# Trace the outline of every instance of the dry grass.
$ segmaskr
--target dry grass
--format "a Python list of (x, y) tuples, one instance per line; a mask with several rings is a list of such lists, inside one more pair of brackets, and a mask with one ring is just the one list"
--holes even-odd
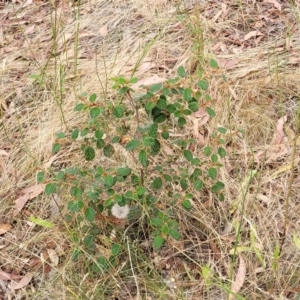
[[(240, 254), (246, 263), (246, 275), (239, 294), (248, 299), (299, 299), (300, 250), (293, 240), (293, 235), (300, 236), (299, 175), (299, 139), (295, 145), (293, 140), (299, 136), (295, 128), (299, 98), (299, 55), (300, 49), (299, 28), (299, 4), (293, 5), (283, 1), (280, 13), (272, 4), (259, 2), (255, 5), (246, 1), (229, 1), (223, 9), (217, 2), (181, 3), (174, 1), (97, 1), (82, 2), (78, 19), (74, 20), (75, 9), (71, 9), (64, 1), (56, 10), (48, 3), (38, 2), (21, 9), (18, 3), (6, 5), (0, 13), (0, 56), (1, 60), (0, 99), (2, 106), (0, 148), (1, 178), (0, 223), (12, 224), (12, 229), (0, 237), (1, 255), (0, 259), (1, 271), (21, 275), (33, 270), (32, 259), (47, 256), (52, 248), (59, 257), (59, 264), (50, 269), (45, 265), (36, 272), (30, 284), (21, 290), (12, 291), (10, 281), (0, 281), (0, 299), (213, 299), (227, 299), (226, 289), (234, 279), (240, 262), (232, 263), (231, 259), (239, 223), (242, 231), (238, 247), (246, 247)], [(161, 251), (154, 253), (146, 247), (142, 252), (137, 240), (131, 245), (122, 234), (122, 227), (116, 230), (132, 256), (121, 258), (118, 268), (96, 276), (87, 269), (88, 262), (94, 259), (87, 254), (76, 262), (70, 260), (75, 244), (72, 238), (75, 234), (80, 240), (84, 235), (80, 228), (74, 229), (53, 213), (53, 204), (48, 197), (40, 195), (28, 202), (21, 214), (13, 215), (15, 202), (21, 189), (34, 185), (36, 172), (50, 166), (57, 169), (67, 165), (81, 165), (81, 155), (76, 147), (70, 147), (66, 152), (53, 156), (51, 151), (55, 133), (66, 127), (72, 128), (84, 122), (72, 110), (81, 92), (96, 93), (105, 99), (114, 99), (110, 78), (119, 74), (130, 76), (134, 73), (140, 80), (156, 74), (165, 79), (174, 75), (178, 66), (184, 65), (193, 79), (197, 77), (195, 70), (199, 64), (199, 52), (205, 57), (215, 57), (223, 67), (219, 71), (203, 70), (210, 81), (210, 91), (217, 116), (200, 129), (207, 142), (209, 133), (217, 126), (229, 128), (227, 151), (228, 155), (221, 176), (226, 185), (226, 200), (217, 204), (210, 194), (198, 194), (192, 212), (177, 211), (183, 241), (171, 243)], [(285, 206), (292, 172), (294, 174), (291, 188), (286, 236), (280, 259), (276, 260), (275, 250), (284, 230)], [(53, 229), (43, 229), (27, 221), (30, 214), (40, 218), (53, 220), (57, 226)], [(278, 119), (287, 114), (289, 118), (285, 128), (285, 135), (279, 144), (275, 143)], [(243, 36), (252, 31), (257, 20), (266, 23), (258, 29), (264, 35), (261, 40), (254, 38), (245, 41)], [(66, 210), (67, 196), (62, 194), (58, 199), (62, 216)], [(205, 265), (215, 274), (210, 283), (203, 274)], [(42, 86), (27, 77), (33, 74), (41, 74)], [(295, 168), (291, 170), (293, 147), (296, 147)], [(126, 158), (120, 152), (113, 163), (118, 164)], [(257, 174), (246, 184), (250, 170), (256, 170)], [(111, 234), (101, 222), (102, 237)], [(57, 34), (57, 45), (51, 37), (51, 27)], [(105, 252), (105, 241), (99, 239), (99, 249)], [(187, 27), (190, 23), (195, 29), (194, 33)], [(177, 15), (184, 16), (183, 22), (178, 20)]]

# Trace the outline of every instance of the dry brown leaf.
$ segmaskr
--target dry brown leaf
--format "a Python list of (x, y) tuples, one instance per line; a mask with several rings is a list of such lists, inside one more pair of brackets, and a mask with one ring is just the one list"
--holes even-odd
[(252, 31), (245, 35), (244, 40), (245, 41), (249, 40), (250, 38), (255, 37), (262, 35), (263, 35), (262, 33), (257, 30), (253, 30), (255, 31)]
[(59, 258), (55, 250), (51, 249), (47, 249), (48, 254), (51, 261), (54, 266), (57, 266), (59, 262)]
[(0, 269), (0, 279), (3, 280), (7, 281), (8, 280), (13, 280), (22, 278), (24, 276), (13, 274), (12, 274), (5, 272)]
[(281, 144), (282, 140), (282, 139), (284, 136), (285, 135), (283, 129), (284, 124), (287, 120), (287, 115), (286, 115), (282, 117), (277, 121), (276, 131), (276, 135), (274, 144)]
[(256, 28), (263, 28), (261, 27), (265, 26), (265, 22), (263, 21), (257, 21), (254, 26)]
[(222, 14), (224, 12), (221, 10), (217, 11), (219, 12), (212, 18), (213, 23), (214, 21), (215, 23)]
[(213, 253), (218, 261), (219, 260), (221, 259), (221, 253), (217, 244), (217, 243), (211, 240), (209, 243), (210, 246), (213, 251)]
[(239, 61), (237, 60), (219, 60), (220, 63), (223, 68), (228, 69), (229, 69), (237, 65)]
[(30, 273), (28, 273), (15, 285), (11, 288), (11, 289), (15, 290), (20, 289), (26, 286), (30, 282), (33, 277), (34, 274), (29, 272)]
[(229, 89), (230, 93), (235, 100), (238, 100), (238, 97), (233, 88), (229, 87)]
[(11, 229), (11, 225), (9, 224), (0, 224), (0, 235), (1, 235), (5, 233)]
[(33, 25), (29, 27), (24, 31), (24, 35), (29, 35), (35, 32), (35, 25)]
[(19, 197), (16, 201), (15, 205), (15, 209), (14, 216), (16, 216), (22, 209), (27, 202), (27, 201), (32, 199), (34, 198), (43, 192), (44, 190), (45, 185), (43, 184), (38, 184), (24, 189), (19, 192), (23, 194), (23, 195)]
[(107, 25), (106, 23), (104, 26), (100, 27), (99, 32), (100, 35), (104, 37), (106, 36), (108, 32)]
[(163, 151), (164, 151), (166, 155), (174, 155), (174, 151), (169, 147), (167, 145), (163, 145)]
[(37, 269), (42, 266), (42, 262), (40, 258), (39, 257), (35, 257), (31, 259), (28, 264), (30, 268), (32, 268), (36, 267)]
[(3, 156), (8, 156), (9, 155), (8, 152), (7, 152), (4, 150), (0, 149), (0, 155)]
[(207, 116), (207, 112), (202, 108), (199, 108), (198, 111), (197, 111), (193, 113), (192, 112), (192, 116), (198, 118), (202, 118), (206, 116)]
[(200, 118), (200, 120), (198, 120), (198, 124), (197, 124), (199, 127), (204, 125), (209, 121), (210, 117), (208, 113), (202, 108), (200, 108), (200, 109), (192, 114), (192, 117), (196, 118)]
[(0, 279), (3, 280), (8, 281), (6, 280), (11, 280), (11, 274), (8, 273), (1, 270), (0, 271)]
[(33, 0), (26, 0), (27, 1), (23, 4), (23, 8), (24, 7), (31, 5), (33, 2)]
[[(246, 275), (246, 265), (241, 255), (239, 255), (239, 266), (234, 282), (233, 282), (231, 287), (231, 291), (236, 294), (239, 292), (245, 281)], [(233, 300), (237, 298), (232, 294), (229, 295), (229, 300)]]
[(156, 65), (152, 62), (148, 61), (143, 63), (138, 67), (137, 71), (137, 75), (138, 73), (139, 75), (143, 73), (144, 73), (149, 70)]
[(161, 83), (165, 81), (167, 79), (158, 76), (157, 74), (156, 74), (152, 76), (141, 80), (135, 84), (132, 85), (132, 88), (135, 89), (136, 89), (143, 85), (146, 86), (152, 85), (157, 83)]
[(275, 0), (264, 0), (264, 3), (269, 3), (273, 4), (275, 8), (277, 8), (280, 12), (281, 10), (281, 4), (279, 3)]

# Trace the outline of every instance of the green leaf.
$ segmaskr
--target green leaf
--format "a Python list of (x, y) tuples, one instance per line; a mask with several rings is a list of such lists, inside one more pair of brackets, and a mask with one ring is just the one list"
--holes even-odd
[(94, 221), (95, 217), (95, 212), (94, 208), (90, 207), (87, 207), (85, 210), (84, 214), (87, 221), (92, 222)]
[(86, 247), (92, 247), (94, 244), (94, 236), (90, 234), (88, 235), (84, 238), (83, 242)]
[(98, 149), (102, 149), (105, 145), (105, 143), (103, 139), (97, 139), (96, 141), (96, 145)]
[(139, 176), (138, 176), (134, 174), (132, 175), (131, 176), (131, 181), (133, 185), (140, 185), (141, 184), (141, 180), (140, 180)]
[(82, 197), (83, 192), (82, 188), (81, 188), (77, 186), (72, 186), (70, 190), (70, 193), (73, 197), (80, 198)]
[(179, 118), (178, 119), (178, 123), (179, 127), (183, 128), (182, 127), (186, 124), (186, 119), (182, 117), (181, 117)]
[(163, 237), (161, 236), (157, 236), (154, 238), (154, 242), (153, 245), (155, 250), (157, 250), (161, 248), (165, 241)]
[(186, 72), (183, 66), (180, 66), (177, 70), (178, 77), (179, 76), (182, 78), (186, 77)]
[(151, 147), (151, 152), (152, 150), (151, 154), (153, 155), (156, 155), (160, 150), (161, 146), (160, 142), (156, 139), (155, 138), (154, 143)]
[(138, 82), (138, 78), (134, 77), (130, 79), (130, 83), (133, 84)]
[(187, 209), (185, 210), (190, 210), (192, 208), (192, 204), (191, 204), (190, 200), (187, 199), (183, 201), (182, 204), (183, 208)]
[(185, 88), (183, 93), (183, 97), (185, 101), (190, 102), (192, 98), (192, 90), (189, 88)]
[(166, 100), (165, 96), (161, 96), (157, 103), (157, 107), (162, 110), (166, 108), (167, 104), (167, 100)]
[(165, 234), (169, 234), (169, 227), (167, 224), (165, 225), (161, 228), (161, 233), (167, 235)]
[(96, 139), (101, 139), (103, 137), (104, 133), (102, 130), (97, 130), (96, 129), (95, 134)]
[(217, 129), (220, 133), (225, 134), (226, 134), (227, 130), (227, 129), (222, 127), (218, 127)]
[(151, 111), (153, 118), (159, 115), (160, 113), (161, 115), (162, 110), (160, 109), (156, 106), (152, 109), (152, 113)]
[(53, 155), (54, 154), (58, 152), (59, 152), (60, 148), (61, 147), (59, 143), (55, 143), (54, 145), (53, 143), (52, 150)]
[(206, 112), (210, 115), (208, 116), (215, 117), (216, 115), (216, 114), (214, 110), (209, 107), (206, 107), (205, 111), (206, 109)]
[(180, 181), (180, 185), (183, 190), (186, 190), (188, 187), (187, 180), (185, 179), (181, 179)]
[(124, 200), (123, 199), (122, 195), (117, 194), (116, 196), (115, 194), (114, 201), (119, 204), (120, 203)]
[(156, 227), (161, 228), (163, 224), (163, 222), (161, 218), (155, 218), (151, 219), (151, 224)]
[(197, 190), (201, 190), (203, 186), (203, 181), (198, 179), (198, 181), (197, 179), (194, 183), (194, 188)]
[(220, 147), (218, 149), (218, 153), (221, 158), (224, 158), (226, 155), (226, 150), (224, 148)]
[(139, 161), (143, 167), (147, 167), (149, 163), (147, 158), (147, 154), (145, 150), (144, 149), (140, 151), (138, 157)]
[(113, 110), (113, 113), (115, 117), (120, 118), (124, 116), (124, 110), (122, 106), (118, 105), (119, 106), (115, 106)]
[(212, 179), (216, 179), (217, 175), (217, 169), (215, 168), (209, 168), (208, 171), (208, 176)]
[(177, 109), (175, 105), (173, 104), (169, 104), (166, 108), (166, 110), (170, 113), (175, 113), (175, 112)]
[(54, 228), (55, 226), (54, 224), (48, 221), (44, 220), (40, 218), (35, 218), (31, 216), (28, 219), (32, 222), (40, 226), (48, 228)]
[(127, 80), (122, 76), (120, 76), (116, 78), (118, 83), (121, 84), (126, 84), (127, 82)]
[(118, 174), (116, 175), (123, 176), (127, 176), (131, 173), (131, 169), (127, 167), (120, 167), (122, 168), (118, 168), (116, 172)]
[(119, 254), (121, 249), (121, 245), (116, 243), (115, 242), (112, 246), (111, 250), (111, 254), (114, 256), (120, 255)]
[(113, 143), (117, 143), (120, 142), (121, 138), (119, 136), (115, 136), (113, 137), (111, 142)]
[(93, 265), (93, 270), (95, 273), (99, 273), (103, 272), (103, 271), (108, 269), (109, 265), (109, 264), (108, 260), (104, 257), (101, 257), (97, 259), (97, 262), (94, 262)]
[(214, 185), (213, 185), (211, 189), (213, 192), (217, 192), (223, 189), (224, 189), (225, 185), (223, 182), (219, 181)]
[(193, 101), (188, 104), (188, 108), (192, 111), (195, 112), (199, 110), (199, 106), (197, 102), (195, 101)]
[(87, 161), (92, 161), (95, 157), (95, 151), (92, 147), (88, 146), (84, 151), (84, 156)]
[(89, 130), (90, 129), (86, 128), (82, 130), (80, 134), (81, 137), (83, 137), (87, 135), (89, 131)]
[(140, 186), (138, 188), (137, 186), (136, 193), (140, 196), (141, 196), (145, 194), (146, 193), (146, 189), (144, 187)]
[(79, 134), (79, 130), (80, 129), (76, 128), (72, 131), (71, 136), (71, 137), (74, 141), (75, 140), (78, 138)]
[(155, 116), (154, 115), (153, 121), (156, 123), (162, 123), (167, 119), (167, 115), (163, 113), (161, 113), (159, 114)]
[(165, 174), (163, 175), (165, 180), (169, 182), (172, 182), (172, 178), (169, 174)]
[(225, 200), (225, 196), (222, 192), (219, 196), (219, 201), (224, 201)]
[(90, 109), (90, 117), (93, 119), (97, 118), (100, 114), (100, 109), (98, 107), (94, 107)]
[(80, 250), (78, 249), (74, 249), (71, 257), (72, 261), (76, 261), (78, 258), (80, 254)]
[(61, 170), (62, 171), (59, 171), (56, 177), (56, 178), (60, 180), (64, 180), (65, 178), (65, 172)]
[(161, 84), (163, 83), (159, 83), (155, 84), (151, 86), (150, 85), (149, 91), (152, 93), (159, 92), (157, 91), (161, 90), (163, 85)]
[(139, 147), (141, 143), (140, 140), (132, 139), (134, 140), (129, 141), (126, 145), (125, 147), (127, 151), (132, 151), (138, 147)]
[(192, 151), (186, 150), (183, 151), (184, 156), (188, 161), (192, 161), (193, 158), (193, 154), (190, 152)]
[(148, 132), (149, 136), (155, 138), (157, 135), (158, 128), (158, 124), (156, 123), (152, 123), (148, 130)]
[(145, 137), (144, 140), (144, 145), (147, 146), (152, 146), (154, 143), (154, 138), (152, 137)]
[(41, 171), (37, 173), (37, 183), (42, 183), (44, 181), (45, 173)]
[(161, 189), (162, 187), (162, 183), (163, 185), (162, 179), (159, 177), (158, 177), (154, 179), (152, 183), (153, 187), (156, 189)]
[(211, 147), (208, 146), (204, 148), (203, 151), (206, 156), (210, 156), (212, 152), (212, 151)]
[(163, 131), (161, 134), (161, 135), (164, 139), (168, 139), (169, 137), (169, 132), (167, 131)]
[(211, 160), (214, 164), (215, 163), (218, 161), (218, 156), (216, 154), (212, 154), (211, 156)]
[(200, 159), (198, 158), (194, 158), (191, 160), (191, 164), (193, 165), (197, 165), (201, 163)]
[(114, 154), (115, 150), (113, 146), (110, 144), (106, 145), (103, 149), (103, 153), (106, 157), (110, 157)]
[(51, 195), (49, 194), (55, 193), (56, 189), (56, 185), (52, 183), (50, 183), (46, 185), (45, 188), (45, 194), (47, 195)]
[(57, 139), (61, 139), (65, 137), (65, 133), (64, 132), (60, 132), (56, 134)]
[(180, 240), (180, 234), (177, 230), (173, 229), (170, 229), (169, 231), (169, 235), (176, 240)]
[(192, 113), (192, 111), (188, 109), (185, 109), (183, 112), (184, 115), (191, 115)]
[(208, 83), (204, 80), (200, 80), (198, 83), (198, 85), (201, 89), (206, 90), (208, 89)]
[(212, 59), (210, 59), (209, 65), (213, 68), (218, 68), (218, 64), (216, 60)]
[(124, 95), (128, 92), (129, 88), (127, 87), (121, 87), (119, 90), (119, 94)]
[(94, 93), (90, 95), (89, 100), (91, 103), (95, 102), (97, 98), (97, 95)]
[(114, 195), (115, 193), (116, 192), (112, 189), (109, 189), (105, 192), (107, 192), (107, 194), (109, 197)]
[(104, 185), (109, 188), (113, 186), (114, 184), (114, 180), (113, 176), (109, 175), (108, 175), (104, 177)]
[(82, 103), (77, 104), (74, 108), (74, 111), (80, 111), (86, 106)]
[(80, 200), (76, 202), (72, 201), (69, 202), (68, 205), (69, 210), (74, 213), (74, 212), (78, 212), (79, 211), (83, 208), (84, 204), (82, 200)]
[(150, 102), (147, 102), (146, 106), (145, 104), (145, 108), (148, 112), (152, 111), (155, 106), (155, 103), (148, 101)]

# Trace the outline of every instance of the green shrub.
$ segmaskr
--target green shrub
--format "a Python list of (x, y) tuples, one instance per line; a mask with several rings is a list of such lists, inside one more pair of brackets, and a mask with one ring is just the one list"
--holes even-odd
[[(100, 233), (93, 224), (97, 215), (102, 215), (105, 210), (119, 219), (138, 220), (142, 214), (147, 220), (147, 224), (150, 228), (154, 249), (160, 249), (168, 239), (181, 240), (179, 225), (173, 210), (181, 205), (184, 210), (193, 210), (192, 201), (194, 194), (203, 189), (210, 190), (220, 200), (224, 200), (224, 184), (220, 181), (218, 172), (222, 165), (221, 161), (226, 155), (222, 135), (226, 134), (226, 128), (219, 127), (210, 137), (208, 145), (202, 149), (202, 161), (193, 149), (197, 148), (197, 141), (186, 131), (187, 117), (202, 108), (213, 118), (216, 112), (211, 108), (211, 97), (207, 94), (208, 81), (203, 78), (199, 79), (197, 87), (191, 88), (184, 67), (179, 67), (177, 71), (178, 76), (163, 83), (155, 84), (146, 88), (144, 94), (136, 96), (131, 86), (139, 80), (135, 78), (127, 79), (121, 76), (113, 79), (113, 87), (117, 92), (115, 99), (104, 103), (94, 94), (80, 97), (81, 101), (75, 106), (74, 111), (88, 115), (87, 123), (66, 133), (59, 132), (53, 148), (53, 154), (64, 150), (67, 144), (73, 143), (78, 144), (87, 163), (87, 167), (81, 168), (74, 166), (54, 172), (45, 190), (47, 195), (67, 190), (71, 199), (68, 204), (70, 214), (67, 216), (71, 221), (74, 215), (78, 216), (78, 220), (89, 224), (82, 246), (93, 252), (94, 247), (94, 235)], [(113, 160), (120, 146), (129, 158)], [(120, 244), (113, 244), (112, 261), (121, 250)], [(102, 257), (97, 265), (107, 269), (108, 262)], [(112, 162), (108, 163), (96, 162), (95, 157), (105, 157)], [(164, 145), (172, 150), (172, 154), (164, 155)], [(38, 181), (46, 180), (42, 171), (38, 176)], [(76, 248), (74, 256), (77, 257), (79, 252)], [(140, 226), (144, 226), (142, 220)]]

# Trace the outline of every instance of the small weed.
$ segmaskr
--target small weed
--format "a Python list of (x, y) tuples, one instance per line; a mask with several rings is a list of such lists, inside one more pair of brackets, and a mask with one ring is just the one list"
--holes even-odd
[[(213, 193), (216, 199), (224, 200), (224, 183), (219, 180), (219, 170), (222, 166), (222, 160), (226, 155), (223, 136), (226, 132), (226, 128), (220, 127), (210, 136), (209, 142), (202, 150), (201, 161), (196, 152), (198, 142), (187, 133), (188, 117), (200, 109), (212, 117), (216, 116), (211, 104), (211, 97), (207, 94), (208, 82), (205, 78), (200, 78), (196, 87), (192, 88), (184, 68), (179, 66), (176, 78), (145, 88), (145, 93), (136, 100), (131, 86), (139, 81), (135, 78), (127, 79), (121, 76), (112, 79), (114, 83), (113, 87), (117, 92), (116, 98), (103, 104), (96, 94), (82, 95), (74, 110), (79, 113), (85, 112), (88, 116), (87, 123), (68, 132), (60, 132), (56, 134), (56, 140), (52, 149), (53, 153), (57, 153), (73, 143), (78, 144), (86, 161), (89, 162), (87, 167), (81, 168), (75, 166), (55, 172), (51, 171), (52, 176), (46, 185), (45, 191), (46, 195), (66, 191), (71, 199), (68, 204), (69, 213), (66, 217), (70, 223), (76, 217), (77, 225), (82, 224), (79, 229), (85, 231), (82, 243), (74, 252), (73, 259), (77, 258), (81, 248), (92, 254), (96, 254), (95, 237), (99, 232), (95, 223), (98, 216), (111, 220), (115, 218), (120, 220), (125, 219), (130, 223), (137, 222), (142, 228), (146, 224), (155, 250), (160, 249), (168, 240), (181, 240), (179, 223), (176, 217), (175, 209), (181, 207), (186, 210), (191, 210), (194, 196), (198, 191), (205, 189)], [(105, 270), (117, 263), (116, 257), (126, 248), (117, 243), (112, 243), (110, 257), (98, 257), (93, 271)], [(125, 158), (129, 156), (123, 166), (105, 163), (99, 164), (95, 158), (101, 156), (112, 162), (114, 156), (121, 146)], [(45, 182), (44, 172), (39, 172), (37, 182)], [(164, 155), (164, 147), (171, 149), (173, 154)], [(216, 62), (211, 60), (210, 67), (217, 67)], [(81, 242), (75, 234), (74, 241), (80, 245)]]

